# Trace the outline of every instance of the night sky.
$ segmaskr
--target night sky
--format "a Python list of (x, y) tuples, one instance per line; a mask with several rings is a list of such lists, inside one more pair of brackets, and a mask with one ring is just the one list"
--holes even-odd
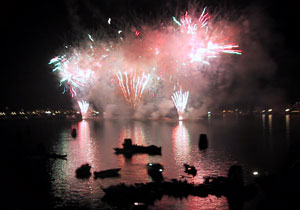
[[(62, 95), (62, 89), (59, 85), (58, 80), (48, 64), (49, 60), (60, 52), (63, 46), (79, 40), (87, 31), (97, 31), (98, 25), (105, 24), (109, 17), (125, 16), (133, 13), (140, 16), (151, 17), (165, 5), (176, 5), (177, 1), (142, 0), (104, 1), (62, 1), (49, 1), (29, 2), (7, 1), (1, 5), (1, 35), (2, 39), (1, 56), (1, 97), (0, 108), (6, 107), (31, 109), (36, 108), (67, 108), (72, 106), (70, 95)], [(270, 23), (271, 39), (275, 40), (273, 46), (267, 49), (277, 65), (276, 71), (271, 78), (264, 79), (262, 82), (283, 93), (284, 102), (293, 103), (300, 100), (300, 89), (298, 81), (300, 79), (299, 66), (300, 61), (299, 48), (300, 37), (298, 32), (299, 20), (298, 8), (293, 1), (251, 1), (239, 0), (219, 2), (221, 1), (204, 1), (209, 6), (221, 5), (241, 11), (254, 5), (260, 8)], [(185, 1), (179, 1), (183, 6)]]

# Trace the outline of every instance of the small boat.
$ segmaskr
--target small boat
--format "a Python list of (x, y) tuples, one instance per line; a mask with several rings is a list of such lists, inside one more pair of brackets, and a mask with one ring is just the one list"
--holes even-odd
[(73, 128), (71, 134), (73, 138), (76, 138), (77, 136), (77, 131), (74, 127), (74, 130)]
[(147, 166), (147, 171), (149, 175), (153, 180), (153, 181), (158, 182), (164, 181), (164, 178), (162, 174), (164, 168), (163, 165), (162, 165), (158, 163), (148, 163)]
[(197, 173), (197, 171), (195, 167), (187, 164), (184, 164), (185, 170), (186, 173), (189, 174), (193, 175), (194, 177)]
[(80, 167), (76, 169), (76, 177), (79, 178), (83, 179), (85, 178), (89, 178), (91, 175), (91, 171), (90, 173), (91, 166), (87, 163), (88, 164), (84, 164), (80, 166)]
[(145, 153), (151, 155), (161, 155), (161, 147), (158, 147), (154, 145), (146, 146), (132, 144), (132, 140), (130, 139), (124, 139), (123, 148), (114, 148), (116, 154), (123, 154), (129, 157), (133, 154), (140, 153)]
[(96, 172), (98, 171), (94, 171), (94, 177), (95, 179), (100, 178), (112, 177), (119, 176), (119, 171), (122, 169), (120, 168), (114, 168), (116, 169), (112, 169), (100, 171)]
[(64, 154), (66, 155), (51, 153), (53, 154), (46, 154), (47, 159), (48, 158), (59, 159), (67, 160), (67, 154)]

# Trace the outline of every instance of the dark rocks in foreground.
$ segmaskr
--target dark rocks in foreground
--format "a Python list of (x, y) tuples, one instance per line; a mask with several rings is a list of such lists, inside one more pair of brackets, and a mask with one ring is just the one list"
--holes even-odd
[(263, 193), (260, 193), (263, 195), (259, 204), (258, 210), (273, 209), (271, 210), (294, 209), (298, 209), (294, 207), (299, 205), (299, 201), (298, 203), (300, 192), (300, 159), (298, 159), (289, 166), (287, 166), (280, 171), (274, 174), (263, 174), (259, 176), (255, 179), (255, 183), (259, 186), (259, 190)]
[(102, 200), (114, 206), (121, 207), (129, 207), (134, 205), (134, 203), (143, 203), (146, 205), (153, 205), (156, 200), (160, 200), (163, 195), (171, 196), (177, 198), (186, 198), (190, 195), (202, 197), (206, 197), (209, 195), (214, 195), (218, 197), (225, 196), (233, 203), (243, 203), (243, 201), (250, 199), (256, 194), (256, 189), (255, 185), (244, 186), (241, 180), (240, 168), (238, 166), (231, 168), (228, 177), (205, 177), (205, 180), (203, 184), (196, 185), (192, 183), (188, 183), (185, 179), (184, 181), (174, 179), (170, 181), (153, 182), (143, 183), (137, 183), (133, 185), (126, 185), (122, 183), (118, 185), (102, 188), (105, 194)]
[(197, 172), (196, 168), (192, 165), (184, 164), (185, 170), (184, 172), (193, 176), (196, 176)]
[(182, 181), (174, 179), (170, 182), (167, 181), (161, 182), (137, 183), (133, 185), (126, 185), (123, 183), (115, 186), (111, 186), (107, 188), (103, 188), (105, 195), (102, 200), (114, 206), (123, 207), (128, 207), (133, 205), (137, 202), (140, 203), (144, 203), (147, 205), (153, 205), (156, 200), (160, 200), (163, 195), (171, 196), (177, 198), (186, 198), (190, 195), (202, 197), (206, 197), (209, 195), (214, 195), (218, 197), (224, 196), (229, 197), (235, 197), (239, 200), (246, 200), (250, 198), (255, 195), (256, 191), (255, 187), (251, 186), (242, 187), (239, 189), (232, 187), (231, 183), (229, 183), (227, 177), (207, 177), (205, 183), (197, 185), (195, 185), (186, 181)]

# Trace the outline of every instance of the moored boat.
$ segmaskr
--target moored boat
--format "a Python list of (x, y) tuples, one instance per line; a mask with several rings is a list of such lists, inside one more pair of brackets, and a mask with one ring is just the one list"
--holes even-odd
[(158, 147), (154, 145), (146, 146), (132, 144), (132, 140), (130, 139), (124, 139), (123, 148), (114, 148), (116, 154), (123, 154), (129, 156), (133, 154), (141, 153), (145, 153), (151, 155), (161, 155), (161, 147)]
[(111, 169), (100, 171), (94, 171), (94, 177), (95, 179), (100, 178), (112, 177), (119, 176), (119, 171), (122, 169), (120, 168), (114, 168), (116, 169)]
[(49, 153), (51, 154), (46, 154), (47, 159), (48, 158), (59, 159), (67, 160), (67, 154), (61, 154)]

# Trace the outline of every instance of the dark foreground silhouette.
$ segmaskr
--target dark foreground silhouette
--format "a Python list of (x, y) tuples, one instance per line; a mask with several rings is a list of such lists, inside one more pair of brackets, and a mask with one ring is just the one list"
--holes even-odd
[(82, 179), (86, 179), (90, 177), (91, 175), (91, 171), (90, 173), (91, 166), (87, 163), (82, 165), (78, 168), (77, 168), (75, 172), (76, 172), (76, 177)]
[(152, 180), (156, 182), (160, 182), (164, 181), (164, 178), (162, 173), (164, 169), (163, 165), (162, 165), (158, 163), (150, 163), (148, 164), (147, 165), (147, 170), (148, 174), (152, 179)]
[(106, 195), (101, 199), (108, 203), (119, 208), (128, 208), (135, 205), (135, 203), (142, 203), (146, 205), (153, 205), (156, 200), (160, 200), (163, 195), (172, 196), (178, 198), (185, 198), (191, 195), (195, 196), (206, 197), (209, 195), (214, 195), (218, 197), (223, 196), (227, 197), (232, 209), (242, 209), (243, 202), (254, 197), (256, 193), (256, 188), (254, 184), (243, 186), (242, 170), (240, 166), (232, 166), (228, 173), (228, 177), (206, 177), (204, 183), (197, 185), (190, 183), (185, 180), (184, 181), (173, 179), (170, 181), (163, 181), (163, 180), (145, 183), (137, 183), (133, 185), (126, 185), (122, 183), (118, 185), (102, 188)]
[(235, 165), (231, 166), (226, 177), (219, 176), (215, 177), (209, 176), (204, 178), (205, 181), (201, 184), (196, 185), (185, 180), (172, 179), (171, 181), (157, 181), (145, 183), (136, 183), (133, 185), (127, 185), (123, 183), (105, 188), (102, 188), (105, 194), (102, 200), (107, 203), (118, 208), (136, 208), (137, 206), (146, 207), (149, 205), (153, 205), (156, 200), (160, 200), (165, 195), (181, 199), (186, 198), (190, 195), (194, 196), (205, 197), (212, 195), (219, 197), (223, 196), (227, 198), (228, 204), (230, 210), (240, 210), (244, 209), (245, 202), (252, 205), (250, 209), (257, 210), (265, 210), (270, 209), (274, 210), (285, 209), (295, 209), (294, 206), (298, 206), (298, 201), (300, 193), (300, 183), (299, 179), (300, 175), (300, 160), (294, 163), (291, 167), (287, 168), (280, 173), (269, 175), (260, 175), (250, 184), (244, 185), (242, 167)]
[(184, 172), (193, 176), (196, 176), (197, 172), (196, 168), (192, 165), (184, 164), (185, 170)]

